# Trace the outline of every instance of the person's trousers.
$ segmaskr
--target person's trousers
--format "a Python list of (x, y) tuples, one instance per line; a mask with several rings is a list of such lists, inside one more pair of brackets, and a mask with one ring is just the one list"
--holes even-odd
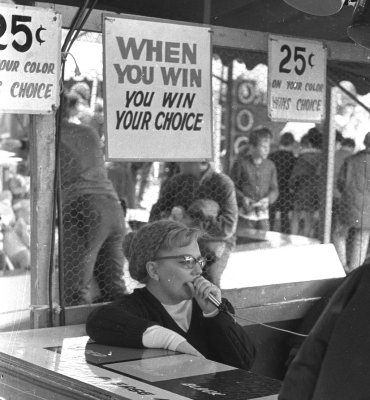
[(123, 267), (124, 259), (122, 246), (124, 235), (124, 220), (123, 211), (119, 202), (110, 196), (102, 195), (81, 195), (63, 208), (63, 232), (62, 237), (64, 298), (66, 306), (89, 304), (97, 300), (91, 291), (94, 279), (99, 287), (99, 301), (112, 301), (126, 292), (123, 276)]

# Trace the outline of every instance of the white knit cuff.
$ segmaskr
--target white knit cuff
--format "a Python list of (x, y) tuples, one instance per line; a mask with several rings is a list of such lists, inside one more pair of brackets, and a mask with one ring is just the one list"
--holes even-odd
[(148, 328), (144, 333), (142, 338), (143, 346), (149, 348), (161, 348), (176, 351), (178, 345), (186, 340), (184, 337), (171, 330), (158, 325), (155, 325)]

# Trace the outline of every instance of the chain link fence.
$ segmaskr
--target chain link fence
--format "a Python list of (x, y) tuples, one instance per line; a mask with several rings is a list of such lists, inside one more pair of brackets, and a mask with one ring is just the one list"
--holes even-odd
[[(134, 287), (128, 273), (126, 260), (120, 258), (107, 261), (109, 252), (115, 247), (116, 254), (121, 252), (124, 235), (153, 219), (172, 218), (203, 229), (207, 233), (201, 245), (201, 251), (207, 258), (207, 273), (215, 283), (219, 283), (220, 275), (234, 246), (238, 243), (237, 232), (243, 229), (248, 232), (252, 242), (254, 225), (244, 224), (250, 217), (247, 205), (242, 202), (240, 193), (252, 200), (254, 216), (251, 220), (265, 220), (267, 224), (256, 229), (265, 229), (287, 235), (297, 235), (310, 238), (317, 242), (322, 241), (324, 227), (328, 140), (325, 125), (284, 123), (270, 121), (267, 116), (267, 55), (260, 52), (240, 52), (228, 49), (216, 48), (213, 63), (213, 100), (215, 148), (216, 156), (211, 170), (202, 175), (208, 166), (204, 163), (115, 162), (105, 164), (104, 176), (111, 182), (115, 195), (109, 195), (120, 208), (115, 215), (121, 226), (121, 233), (99, 244), (99, 251), (92, 247), (86, 247), (86, 239), (100, 234), (102, 230), (101, 214), (95, 212), (87, 193), (72, 201), (62, 200), (62, 232), (60, 236), (63, 262), (61, 291), (66, 306), (80, 304), (81, 297), (93, 302), (108, 301)], [(251, 132), (266, 127), (271, 133), (267, 154), (263, 158), (275, 176), (268, 180), (259, 168), (247, 173), (242, 173), (239, 178), (254, 174), (254, 189), (251, 194), (237, 180), (232, 171), (238, 163), (243, 166), (250, 158), (255, 146), (250, 140)], [(90, 100), (88, 122), (98, 133), (98, 141), (104, 143), (102, 99), (98, 96)], [(74, 153), (78, 145), (66, 150), (60, 147), (61, 173), (73, 176), (78, 158)], [(352, 98), (342, 96), (337, 98), (337, 113), (351, 120), (348, 109), (359, 106)], [(336, 204), (334, 182), (333, 229), (337, 222), (340, 209)], [(102, 156), (102, 152), (89, 150), (86, 146), (87, 160)], [(345, 140), (353, 138), (342, 126), (338, 126)], [(86, 269), (80, 266), (88, 262), (91, 279), (86, 275)], [(334, 181), (338, 179), (339, 167), (336, 163)], [(81, 293), (81, 282), (85, 282), (85, 289), (89, 294)], [(61, 194), (68, 189), (62, 179)], [(275, 180), (276, 186), (275, 195), (271, 195)], [(336, 77), (331, 73), (331, 78), (335, 83)], [(350, 246), (350, 234), (346, 243)], [(261, 186), (268, 187), (263, 193)]]

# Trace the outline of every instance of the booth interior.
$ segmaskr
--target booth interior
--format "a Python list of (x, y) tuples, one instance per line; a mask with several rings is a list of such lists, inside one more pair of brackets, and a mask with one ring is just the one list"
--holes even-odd
[[(263, 124), (272, 131), (271, 154), (279, 150), (281, 135), (291, 133), (293, 140), (290, 151), (296, 159), (306, 151), (304, 138), (312, 127), (321, 133), (320, 153), (320, 172), (314, 184), (307, 175), (301, 179), (302, 186), (316, 185), (321, 189), (320, 202), (312, 209), (310, 199), (303, 196), (304, 212), (295, 214), (295, 206), (290, 203), (287, 211), (288, 224), (284, 225), (284, 207), (273, 210), (275, 217), (268, 230), (246, 228), (239, 222), (236, 234), (236, 243), (222, 276), (220, 286), (222, 293), (235, 307), (235, 317), (256, 344), (257, 356), (251, 372), (238, 370), (222, 365), (160, 350), (149, 350), (109, 348), (89, 342), (84, 325), (89, 314), (103, 303), (70, 306), (63, 296), (63, 265), (61, 255), (63, 236), (55, 214), (58, 205), (54, 194), (64, 189), (56, 190), (54, 179), (59, 153), (54, 115), (31, 116), (27, 120), (27, 132), (19, 143), (29, 142), (25, 175), (32, 176), (31, 188), (27, 198), (31, 205), (31, 222), (30, 265), (21, 272), (30, 276), (30, 329), (0, 333), (0, 367), (4, 399), (10, 392), (14, 399), (32, 399), (33, 394), (25, 394), (33, 380), (37, 379), (39, 398), (81, 398), (81, 393), (92, 399), (106, 399), (111, 398), (134, 399), (149, 393), (153, 398), (179, 400), (190, 398), (207, 399), (220, 393), (234, 399), (241, 393), (243, 399), (262, 398), (267, 400), (275, 398), (290, 361), (322, 311), (331, 295), (346, 275), (332, 239), (333, 194), (335, 190), (334, 152), (336, 130), (340, 129), (344, 137), (353, 140), (356, 151), (360, 150), (367, 130), (369, 106), (365, 94), (370, 92), (368, 72), (369, 52), (347, 43), (325, 40), (324, 44), (328, 51), (326, 89), (326, 118), (318, 123), (297, 123), (293, 121), (271, 121), (267, 115), (268, 55), (268, 33), (212, 25), (212, 76), (211, 81), (213, 133), (212, 148), (215, 169), (228, 175), (235, 161), (248, 151), (249, 132)], [(160, 195), (161, 185), (177, 171), (175, 162), (165, 157), (162, 159), (110, 160), (106, 162), (107, 173), (121, 201), (127, 230), (136, 230), (148, 221), (150, 210)], [(69, 50), (73, 56), (67, 58), (66, 92), (77, 86), (88, 89), (85, 110), (94, 115), (95, 128), (104, 141), (104, 116), (102, 42), (102, 10), (92, 10), (80, 37)], [(77, 9), (67, 1), (65, 5), (40, 2), (36, 5), (62, 13), (63, 28), (71, 27)], [(12, 130), (20, 116), (0, 114), (0, 135)], [(2, 268), (4, 276), (15, 270), (9, 256)], [(131, 279), (125, 262), (125, 274), (130, 290), (139, 284)], [(72, 242), (69, 256), (77, 258), (79, 250)], [(8, 189), (9, 178), (3, 174), (2, 188)], [(241, 387), (234, 387), (230, 382), (244, 382)], [(78, 276), (78, 268), (74, 269), (72, 280)], [(80, 69), (82, 76), (75, 76), (76, 69)], [(70, 218), (77, 210), (70, 210)], [(94, 228), (88, 224), (86, 231)]]

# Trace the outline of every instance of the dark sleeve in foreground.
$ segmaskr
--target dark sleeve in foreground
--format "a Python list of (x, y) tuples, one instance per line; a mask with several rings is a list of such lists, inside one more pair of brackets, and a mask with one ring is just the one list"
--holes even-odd
[(108, 345), (139, 348), (143, 348), (142, 338), (143, 334), (148, 327), (155, 325), (160, 325), (160, 323), (151, 321), (147, 311), (139, 304), (135, 304), (132, 300), (136, 299), (128, 298), (101, 307), (93, 311), (88, 317), (86, 325), (86, 331), (90, 338), (99, 343)]
[[(369, 353), (370, 341), (359, 341), (357, 336), (361, 337), (364, 331), (363, 325), (367, 326), (366, 333), (368, 337), (369, 317), (363, 318), (364, 311), (368, 316), (368, 299), (370, 299), (370, 293), (369, 265), (365, 265), (348, 276), (334, 294), (327, 306), (301, 347), (297, 355), (291, 364), (285, 376), (278, 400), (315, 400), (322, 399), (329, 400), (333, 399), (364, 398), (369, 397), (349, 397), (345, 393), (347, 388), (353, 391), (359, 391), (361, 384), (352, 384), (348, 375), (356, 375), (356, 380), (360, 379), (364, 369), (360, 360), (366, 358)], [(326, 397), (319, 394), (322, 390), (331, 392), (330, 396)], [(358, 365), (357, 372), (355, 367), (351, 369), (350, 364)], [(350, 321), (353, 317), (358, 322)], [(366, 386), (370, 388), (368, 384), (368, 376)], [(357, 304), (363, 304), (362, 308)]]
[[(207, 327), (209, 343), (211, 351), (214, 356), (214, 360), (222, 363), (246, 370), (250, 370), (255, 357), (255, 349), (254, 345), (243, 328), (235, 321), (233, 317), (225, 312), (220, 312), (216, 317), (210, 318), (205, 318)], [(234, 312), (231, 304), (224, 300), (230, 311)]]

